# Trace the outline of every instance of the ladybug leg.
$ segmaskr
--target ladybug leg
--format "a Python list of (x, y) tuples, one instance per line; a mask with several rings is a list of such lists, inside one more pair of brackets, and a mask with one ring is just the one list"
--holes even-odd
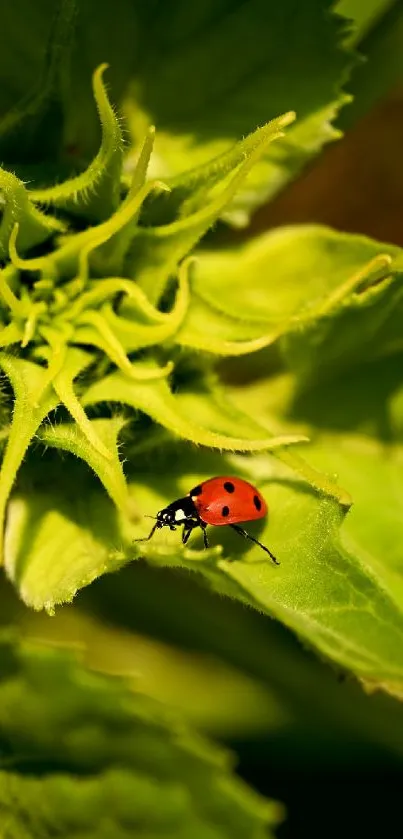
[(195, 528), (200, 526), (203, 532), (204, 546), (206, 548), (210, 547), (209, 546), (206, 533), (205, 531), (206, 525), (204, 525), (199, 521), (192, 521), (194, 522), (185, 523), (183, 528), (182, 535), (182, 542), (185, 546), (192, 532)]
[(204, 547), (206, 549), (210, 548), (209, 547), (209, 544), (207, 535), (206, 530), (206, 525), (204, 525), (201, 523), (199, 523), (203, 533)]
[(184, 524), (182, 534), (182, 542), (185, 546), (188, 541), (193, 529), (193, 528), (192, 524), (191, 526)]
[(249, 534), (249, 533), (239, 526), (235, 524), (230, 524), (230, 527), (245, 538), (248, 539), (258, 545), (267, 553), (268, 553), (272, 560), (276, 565), (280, 564), (276, 557), (272, 554), (270, 550), (259, 541)]

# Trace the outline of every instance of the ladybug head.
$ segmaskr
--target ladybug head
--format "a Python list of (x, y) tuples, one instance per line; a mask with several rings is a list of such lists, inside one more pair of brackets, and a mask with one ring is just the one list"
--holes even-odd
[(175, 520), (175, 514), (173, 510), (169, 507), (164, 508), (158, 512), (156, 518), (157, 524), (157, 528), (161, 528), (165, 526), (169, 526), (171, 530), (175, 530), (177, 522)]
[(165, 508), (158, 512), (156, 516), (146, 515), (146, 518), (150, 518), (154, 520), (155, 524), (153, 530), (160, 529), (166, 526), (170, 527), (171, 530), (176, 530), (176, 528), (172, 514)]
[(156, 518), (157, 524), (157, 528), (168, 526), (171, 530), (175, 530), (177, 526), (189, 521), (193, 521), (197, 515), (192, 499), (187, 496), (172, 503), (158, 512)]

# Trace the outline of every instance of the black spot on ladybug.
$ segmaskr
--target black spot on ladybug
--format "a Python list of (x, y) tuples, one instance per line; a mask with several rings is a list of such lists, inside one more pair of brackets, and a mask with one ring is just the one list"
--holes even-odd
[(258, 511), (260, 511), (262, 506), (261, 501), (257, 495), (254, 495), (253, 501), (255, 506)]
[(222, 509), (221, 513), (223, 517), (227, 517), (228, 516), (230, 511), (228, 506), (224, 506)]
[(224, 489), (229, 493), (233, 493), (235, 489), (235, 487), (233, 483), (229, 481), (225, 481), (223, 487), (224, 485)]
[(192, 492), (189, 493), (192, 498), (198, 496), (202, 493), (202, 487), (203, 486), (199, 485), (197, 486), (190, 491)]

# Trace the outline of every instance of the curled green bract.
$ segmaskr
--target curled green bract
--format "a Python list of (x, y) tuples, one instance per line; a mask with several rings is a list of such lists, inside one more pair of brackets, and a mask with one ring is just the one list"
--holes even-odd
[[(128, 501), (126, 483), (119, 451), (120, 437), (131, 423), (147, 416), (176, 436), (204, 446), (238, 451), (275, 450), (306, 439), (303, 435), (274, 435), (250, 429), (249, 433), (239, 434), (236, 421), (224, 434), (202, 420), (189, 420), (175, 395), (176, 360), (182, 343), (178, 337), (190, 310), (192, 293), (189, 281), (189, 253), (224, 210), (257, 160), (295, 117), (290, 112), (260, 128), (195, 178), (193, 202), (190, 177), (186, 201), (178, 210), (178, 218), (165, 225), (145, 225), (142, 216), (144, 204), (154, 196), (171, 191), (162, 181), (147, 178), (156, 130), (150, 125), (139, 150), (129, 186), (123, 173), (124, 145), (120, 121), (108, 97), (103, 78), (108, 65), (102, 64), (93, 74), (93, 91), (101, 126), (100, 149), (84, 171), (56, 184), (31, 187), (9, 171), (0, 170), (1, 221), (0, 226), (0, 254), (6, 262), (0, 274), (1, 368), (11, 385), (14, 401), (0, 472), (0, 529), (3, 533), (8, 500), (27, 450), (35, 436), (42, 445), (70, 452), (88, 464), (120, 511), (125, 511)], [(200, 202), (200, 189), (204, 189), (204, 201)], [(78, 576), (76, 588), (85, 581)]]

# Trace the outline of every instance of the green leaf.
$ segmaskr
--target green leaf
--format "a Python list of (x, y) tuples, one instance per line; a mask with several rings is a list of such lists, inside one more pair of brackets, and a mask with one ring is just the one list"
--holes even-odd
[[(255, 437), (265, 431), (272, 435), (281, 434), (282, 421), (277, 417), (271, 417), (269, 422), (261, 422), (260, 411), (255, 412), (251, 410), (245, 411), (245, 404), (239, 407), (230, 399), (214, 377), (205, 377), (204, 382), (199, 382), (199, 389), (195, 392), (192, 386), (188, 389), (182, 388), (176, 395), (181, 412), (191, 420), (195, 415), (205, 426), (230, 436), (236, 427), (238, 433), (245, 434), (246, 438)], [(313, 488), (325, 496), (337, 501), (343, 509), (349, 509), (352, 503), (350, 495), (330, 477), (322, 472), (314, 469), (295, 451), (295, 447), (285, 448), (280, 447), (275, 452), (276, 457), (288, 466)], [(287, 419), (284, 420), (285, 426), (287, 426)], [(259, 422), (255, 420), (259, 415)]]
[[(169, 475), (169, 481), (155, 480), (150, 474), (136, 475), (131, 489), (143, 514), (153, 514), (172, 500), (188, 492), (190, 487), (213, 474), (234, 474), (252, 480), (269, 502), (269, 521), (249, 525), (248, 530), (274, 553), (282, 565), (277, 569), (260, 549), (224, 528), (211, 529), (209, 536), (211, 547), (222, 545), (224, 558), (194, 550), (202, 545), (195, 535), (186, 550), (178, 548), (178, 534), (162, 532), (140, 547), (144, 556), (157, 565), (179, 565), (200, 572), (218, 593), (231, 596), (282, 622), (322, 656), (355, 673), (358, 677), (376, 682), (396, 693), (401, 687), (403, 672), (402, 638), (403, 617), (389, 593), (374, 577), (368, 566), (347, 551), (340, 541), (339, 531), (346, 513), (337, 500), (316, 491), (307, 482), (293, 476), (286, 466), (262, 456), (261, 460), (233, 458), (230, 466), (217, 464), (213, 472), (210, 464), (188, 471), (185, 458)], [(135, 537), (147, 536), (148, 526), (140, 523), (132, 530)]]
[(58, 403), (58, 398), (48, 382), (48, 374), (46, 370), (31, 362), (9, 356), (1, 355), (0, 360), (1, 367), (11, 382), (15, 398), (13, 416), (8, 439), (0, 470), (0, 533), (3, 534), (6, 505), (17, 474), (27, 449), (41, 422)]
[(403, 275), (401, 271), (395, 272), (391, 257), (382, 255), (366, 266), (339, 289), (339, 293), (329, 296), (322, 309), (312, 313), (304, 322), (304, 318), (291, 329), (282, 342), (283, 353), (290, 367), (296, 371), (301, 381), (305, 382), (328, 377), (346, 369), (350, 365), (364, 360), (394, 353), (402, 344), (400, 322), (403, 311)]
[[(23, 601), (35, 609), (43, 609), (52, 614), (56, 605), (73, 599), (79, 588), (89, 584), (101, 574), (117, 570), (126, 559), (121, 549), (124, 543), (115, 507), (81, 462), (68, 458), (62, 466), (60, 457), (51, 460), (47, 452), (46, 471), (41, 475), (37, 462), (33, 471), (25, 464), (19, 476), (18, 484), (9, 502), (6, 530), (4, 540), (4, 561), (6, 573), (16, 586)], [(95, 471), (95, 465), (108, 487), (108, 491), (122, 501), (123, 493), (117, 471), (113, 475), (113, 463), (100, 464), (100, 457), (87, 450), (85, 459)], [(76, 431), (69, 440), (65, 430), (49, 440), (59, 447), (72, 450), (82, 458), (83, 442)]]
[(0, 338), (0, 347), (4, 348), (15, 343), (21, 343), (23, 339), (24, 335), (23, 329), (18, 325), (13, 322), (1, 329)]
[[(186, 14), (182, 3), (177, 1), (164, 21), (147, 20), (149, 43), (154, 43), (154, 57), (148, 52), (146, 64), (135, 69), (133, 81), (124, 98), (124, 108), (135, 147), (148, 119), (159, 127), (152, 176), (161, 177), (174, 185), (176, 176), (226, 152), (232, 143), (246, 134), (255, 126), (292, 107), (297, 113), (298, 121), (282, 143), (268, 150), (224, 216), (236, 224), (245, 224), (251, 209), (276, 194), (326, 143), (341, 135), (330, 123), (348, 99), (339, 88), (353, 60), (340, 46), (344, 33), (343, 19), (335, 16), (318, 0), (311, 0), (302, 7), (291, 0), (278, 7), (254, 0), (244, 5), (229, 2), (218, 11), (210, 5), (201, 6), (193, 16)], [(163, 54), (163, 80), (156, 69)]]
[[(70, 464), (61, 485), (58, 465), (51, 471), (48, 467), (39, 486), (37, 469), (35, 493), (30, 490), (29, 470), (23, 469), (21, 479), (28, 482), (26, 491), (21, 486), (11, 499), (6, 536), (6, 569), (28, 604), (51, 611), (55, 604), (71, 598), (79, 586), (85, 585), (100, 574), (118, 567), (134, 553), (128, 546), (132, 538), (147, 535), (148, 529), (142, 515), (151, 515), (204, 478), (219, 473), (243, 475), (260, 487), (269, 502), (270, 522), (250, 525), (250, 531), (272, 550), (282, 563), (276, 569), (260, 550), (223, 528), (211, 531), (212, 551), (194, 550), (201, 545), (196, 535), (186, 549), (179, 547), (177, 533), (157, 533), (151, 542), (141, 546), (141, 553), (156, 565), (171, 565), (199, 571), (217, 592), (229, 595), (281, 620), (321, 654), (365, 680), (375, 682), (396, 693), (400, 690), (403, 666), (401, 637), (403, 626), (401, 611), (384, 585), (380, 585), (368, 567), (340, 544), (339, 529), (344, 519), (344, 510), (334, 494), (317, 491), (305, 480), (295, 477), (284, 464), (266, 458), (237, 458), (223, 463), (223, 455), (200, 453), (198, 459), (189, 461), (185, 453), (154, 473), (132, 474), (130, 485), (133, 507), (131, 519), (117, 519), (111, 504), (104, 499), (79, 469)], [(221, 419), (221, 430), (225, 420), (219, 398), (216, 407), (189, 393), (183, 395), (181, 409), (184, 415), (195, 410), (203, 423)], [(242, 395), (243, 406), (246, 398), (250, 412), (260, 421), (272, 391), (266, 381), (255, 399), (252, 388)], [(273, 409), (273, 423), (290, 427), (290, 421), (277, 415)], [(225, 559), (217, 559), (217, 548), (223, 546)], [(80, 495), (76, 498), (71, 486), (80, 486)], [(234, 411), (233, 421), (241, 429), (240, 420)]]
[[(82, 397), (82, 404), (86, 406), (100, 402), (115, 402), (128, 405), (149, 415), (157, 422), (177, 435), (198, 444), (221, 449), (245, 451), (274, 450), (294, 443), (303, 442), (307, 439), (299, 435), (289, 436), (266, 436), (262, 439), (256, 438), (256, 429), (251, 429), (248, 436), (238, 437), (239, 424), (234, 420), (232, 436), (228, 436), (196, 422), (181, 409), (180, 399), (173, 395), (166, 380), (161, 378), (155, 378), (148, 381), (134, 381), (118, 371), (91, 385)], [(194, 415), (199, 419), (205, 403), (209, 398), (209, 394), (199, 396), (194, 392)], [(159, 370), (150, 362), (138, 362), (136, 366), (139, 370), (150, 371)]]
[[(358, 764), (373, 746), (382, 746), (385, 755), (398, 760), (403, 753), (402, 705), (379, 692), (370, 697), (352, 680), (339, 681), (334, 670), (303, 649), (300, 643), (276, 621), (268, 620), (232, 600), (215, 595), (192, 574), (151, 567), (143, 563), (132, 564), (85, 590), (73, 605), (59, 610), (53, 618), (27, 610), (20, 603), (12, 616), (26, 637), (55, 645), (79, 646), (86, 664), (104, 673), (128, 677), (135, 690), (178, 709), (188, 722), (207, 734), (232, 742), (253, 736), (254, 742), (264, 739), (264, 747), (279, 772), (328, 763), (329, 759)], [(4, 596), (2, 603), (2, 614), (9, 603)]]
[[(22, 39), (24, 53), (31, 38), (33, 44), (28, 46), (28, 51), (39, 54), (43, 64), (39, 72), (32, 75), (26, 74), (19, 94), (21, 98), (13, 105), (0, 122), (0, 159), (9, 163), (35, 162), (46, 161), (50, 156), (58, 153), (62, 138), (64, 117), (61, 101), (61, 92), (68, 79), (69, 60), (74, 32), (74, 22), (76, 10), (76, 0), (62, 0), (53, 12), (53, 19), (46, 47), (41, 49), (40, 41), (36, 41), (33, 31), (28, 26), (26, 35)], [(8, 45), (2, 60), (6, 59), (7, 49), (12, 51), (9, 67), (13, 67), (20, 62), (24, 64), (24, 57), (17, 54), (17, 61), (12, 54), (14, 38), (20, 39), (19, 29), (21, 20), (15, 7), (10, 7), (8, 20), (3, 22), (4, 45)], [(48, 10), (42, 4), (42, 9), (38, 9), (39, 17)], [(21, 73), (17, 71), (17, 76), (23, 78)], [(46, 57), (43, 62), (43, 51)], [(20, 14), (24, 14), (21, 8)]]
[(0, 726), (3, 743), (7, 744), (8, 758), (0, 774), (0, 816), (10, 839), (42, 837), (46, 839), (54, 835), (55, 824), (60, 837), (113, 837), (124, 839), (139, 832), (181, 839), (191, 836), (200, 839), (265, 839), (267, 826), (277, 823), (281, 812), (278, 806), (261, 798), (231, 773), (228, 755), (192, 733), (162, 706), (131, 690), (123, 681), (98, 675), (86, 670), (65, 653), (32, 644), (14, 644), (3, 640), (1, 645), (2, 675), (0, 686)]
[(84, 172), (55, 186), (30, 190), (30, 199), (40, 204), (68, 211), (74, 215), (79, 215), (89, 220), (98, 222), (105, 220), (117, 209), (120, 198), (120, 179), (123, 156), (123, 141), (119, 121), (108, 99), (102, 76), (108, 65), (103, 64), (93, 74), (93, 89), (102, 128), (102, 139), (100, 148), (95, 158)]
[(90, 443), (87, 436), (74, 423), (60, 424), (42, 428), (38, 435), (40, 440), (49, 446), (70, 452), (85, 461), (100, 479), (111, 498), (118, 507), (124, 508), (127, 504), (127, 489), (122, 467), (118, 455), (118, 437), (125, 423), (123, 417), (115, 417), (108, 419), (88, 420), (96, 441), (100, 440), (106, 453), (101, 452)]
[(90, 262), (101, 274), (122, 274), (125, 254), (135, 233), (139, 211), (145, 198), (152, 190), (166, 188), (158, 182), (146, 184), (142, 189), (137, 189), (137, 177), (134, 175), (132, 189), (113, 215), (105, 221), (78, 233), (63, 237), (58, 248), (52, 253), (44, 257), (38, 257), (27, 260), (19, 259), (12, 252), (11, 257), (16, 267), (25, 270), (50, 272), (51, 276), (58, 275), (63, 277), (74, 278), (84, 286), (87, 282)]
[[(344, 482), (348, 484), (356, 501), (343, 529), (343, 540), (346, 547), (360, 561), (365, 564), (399, 609), (403, 611), (403, 581), (401, 572), (400, 549), (402, 535), (400, 486), (403, 475), (402, 464), (402, 446), (397, 444), (390, 446), (389, 457), (385, 457), (385, 447), (381, 440), (372, 439), (360, 434), (346, 433), (342, 435), (329, 433), (319, 439), (312, 452), (311, 460), (322, 468), (330, 471), (337, 468)], [(380, 491), (382, 496), (382, 503), (378, 500)]]
[[(399, 635), (392, 636), (388, 629), (402, 616), (403, 592), (401, 577), (401, 498), (400, 494), (403, 429), (402, 355), (349, 369), (339, 378), (301, 392), (291, 376), (281, 376), (246, 387), (232, 389), (231, 396), (240, 406), (247, 402), (259, 422), (268, 422), (272, 428), (279, 422), (284, 430), (310, 434), (312, 441), (306, 459), (317, 469), (338, 477), (338, 481), (350, 490), (354, 503), (341, 528), (342, 555), (348, 560), (339, 585), (331, 581), (332, 568), (341, 570), (342, 566), (333, 562), (330, 567), (327, 606), (323, 606), (323, 621), (328, 621), (326, 607), (335, 620), (339, 617), (341, 634), (358, 650), (358, 636), (366, 628), (368, 632), (368, 647), (374, 659), (373, 668), (358, 667), (352, 656), (346, 657), (346, 665), (364, 680), (402, 697), (402, 676), (395, 667), (384, 666), (400, 649)], [(341, 609), (341, 592), (347, 592), (349, 586), (357, 586), (357, 597), (362, 598), (361, 611), (347, 604)], [(355, 584), (357, 569), (369, 580), (372, 588), (371, 602), (362, 611), (366, 597), (364, 583)], [(370, 624), (379, 614), (379, 600), (387, 604), (382, 624), (370, 628)], [(317, 596), (317, 579), (313, 589), (311, 577), (306, 589), (313, 601)], [(319, 631), (315, 643), (319, 650), (323, 649)]]
[[(3, 354), (0, 357), (0, 366), (11, 382), (15, 397), (12, 421), (0, 471), (0, 533), (3, 533), (6, 505), (18, 471), (31, 441), (45, 417), (58, 405), (59, 399), (52, 385), (52, 381), (59, 372), (61, 366), (66, 359), (66, 353), (62, 349), (54, 353), (47, 369), (29, 361)], [(88, 355), (72, 351), (66, 362), (72, 377), (75, 378), (88, 364)]]
[(15, 291), (18, 286), (19, 273), (12, 264), (7, 264), (0, 272), (0, 292), (2, 315), (5, 314), (7, 319), (11, 314), (17, 320), (25, 316), (26, 308), (19, 298), (16, 296)]
[[(93, 158), (98, 144), (98, 127), (87, 82), (96, 66), (105, 61), (111, 66), (112, 98), (127, 116), (133, 147), (127, 158), (127, 170), (132, 170), (148, 124), (158, 125), (158, 134), (150, 177), (173, 178), (223, 154), (255, 128), (291, 108), (297, 112), (298, 120), (286, 140), (268, 150), (225, 215), (235, 223), (245, 224), (250, 210), (283, 188), (326, 143), (340, 135), (331, 123), (348, 97), (340, 90), (353, 60), (341, 46), (346, 28), (343, 19), (333, 14), (322, 0), (307, 0), (303, 7), (295, 0), (288, 0), (279, 7), (256, 0), (243, 3), (199, 4), (191, 13), (181, 0), (170, 3), (169, 14), (160, 8), (157, 16), (149, 7), (126, 0), (115, 2), (112, 28), (109, 8), (91, 0), (80, 10), (69, 83), (63, 85), (64, 144), (75, 149), (73, 161)], [(43, 55), (49, 34), (50, 2), (38, 1), (33, 19), (27, 0), (21, 0), (18, 15), (10, 8), (5, 19), (0, 75), (5, 78), (0, 103), (11, 104), (26, 92), (43, 68)], [(27, 10), (27, 34), (20, 33), (19, 21)], [(53, 158), (60, 157), (61, 140)]]
[(394, 4), (395, 0), (339, 0), (337, 7), (337, 12), (353, 22), (352, 30), (349, 34), (348, 38), (348, 42), (358, 45), (361, 39), (368, 31), (381, 20), (383, 16), (388, 10), (390, 6)]
[(214, 189), (210, 192), (209, 187), (209, 171), (204, 172), (205, 188), (202, 201), (198, 196), (193, 207), (189, 198), (186, 214), (169, 224), (153, 227), (138, 227), (132, 241), (132, 250), (126, 261), (126, 270), (139, 284), (154, 303), (159, 301), (170, 275), (174, 274), (181, 259), (188, 254), (221, 214), (239, 190), (248, 174), (261, 158), (270, 143), (282, 135), (282, 128), (288, 125), (294, 118), (294, 113), (286, 113), (259, 129), (244, 142), (239, 149), (235, 149), (223, 168), (220, 163), (212, 163), (213, 173), (212, 179)]
[(87, 284), (90, 266), (98, 269), (98, 273), (107, 275), (111, 272), (117, 274), (122, 273), (125, 254), (133, 237), (140, 208), (146, 196), (154, 189), (166, 189), (160, 182), (146, 184), (138, 190), (138, 178), (135, 172), (131, 190), (113, 215), (102, 223), (74, 234), (67, 234), (58, 241), (58, 248), (46, 255), (26, 259), (20, 257), (16, 248), (16, 239), (19, 233), (18, 224), (14, 224), (9, 242), (10, 257), (14, 266), (24, 271), (40, 271), (44, 277), (74, 279), (81, 291)]
[[(251, 808), (245, 792), (232, 817), (227, 818), (235, 795), (226, 779), (217, 784), (218, 790), (223, 792), (226, 825), (219, 818), (219, 793), (208, 789), (213, 784), (204, 784), (199, 797), (207, 799), (204, 810), (209, 811), (209, 797), (213, 802), (213, 813), (197, 813), (198, 803), (187, 791), (188, 781), (179, 782), (173, 772), (173, 779), (150, 778), (147, 771), (131, 771), (117, 768), (101, 771), (96, 776), (90, 775), (81, 778), (78, 774), (72, 775), (67, 771), (46, 775), (41, 779), (11, 772), (0, 774), (0, 814), (7, 825), (7, 833), (10, 839), (20, 839), (22, 830), (34, 814), (35, 825), (29, 833), (23, 833), (29, 839), (35, 839), (39, 827), (43, 839), (51, 839), (56, 821), (59, 837), (91, 837), (125, 839), (138, 833), (138, 824), (149, 835), (158, 835), (168, 839), (185, 839), (190, 835), (202, 839), (236, 836), (263, 839), (267, 836), (264, 825), (268, 821), (275, 822), (278, 809), (269, 805)], [(163, 741), (159, 751), (165, 752)], [(240, 824), (234, 820), (237, 814)], [(238, 792), (237, 783), (232, 782)]]
[[(272, 330), (268, 323), (261, 322), (261, 324), (246, 319), (237, 321), (231, 316), (212, 308), (210, 304), (203, 301), (197, 293), (192, 293), (190, 305), (183, 323), (176, 336), (177, 343), (185, 348), (194, 349), (220, 356), (240, 356), (259, 351), (273, 343), (277, 337), (277, 330)], [(253, 338), (249, 336), (258, 333), (258, 337)], [(245, 316), (247, 311), (245, 306)]]
[[(167, 376), (172, 370), (172, 363), (168, 362), (165, 367), (145, 367), (141, 364), (133, 363), (128, 358), (115, 332), (104, 315), (96, 312), (88, 312), (82, 319), (84, 325), (79, 327), (75, 330), (74, 339), (76, 343), (89, 345), (101, 349), (113, 364), (120, 368), (125, 377), (137, 381), (152, 380)], [(109, 309), (105, 314), (109, 315)]]
[[(267, 131), (268, 126), (264, 126), (235, 144), (230, 150), (200, 166), (185, 172), (169, 180), (170, 191), (162, 195), (149, 196), (142, 213), (142, 222), (147, 225), (160, 225), (165, 224), (179, 216), (184, 218), (201, 209), (210, 201), (214, 194), (214, 190), (224, 184), (226, 179), (256, 148), (259, 144), (260, 139)], [(269, 124), (272, 129), (271, 141), (279, 139), (285, 135), (283, 129), (295, 121), (295, 112), (288, 112), (282, 116), (272, 120)]]
[(24, 185), (17, 177), (10, 172), (0, 169), (0, 209), (2, 210), (0, 224), (0, 259), (3, 260), (8, 257), (10, 236), (15, 226), (18, 225), (18, 249), (23, 252), (34, 246), (43, 243), (55, 233), (65, 230), (65, 225), (60, 221), (44, 214), (34, 206)]
[(191, 275), (191, 303), (176, 340), (183, 345), (223, 355), (240, 354), (259, 349), (284, 337), (281, 344), (288, 362), (307, 375), (310, 369), (337, 369), (369, 353), (384, 352), (398, 340), (400, 316), (398, 312), (402, 286), (399, 264), (400, 250), (392, 245), (385, 245), (361, 236), (340, 233), (322, 226), (304, 225), (276, 229), (236, 248), (218, 251), (200, 252)]
[(131, 363), (117, 337), (102, 314), (96, 311), (88, 310), (81, 315), (78, 319), (78, 324), (75, 330), (74, 339), (76, 343), (98, 348), (108, 357), (111, 362), (119, 368), (127, 377), (136, 377), (136, 367)]
[(96, 425), (89, 420), (74, 390), (74, 380), (77, 375), (77, 366), (79, 366), (81, 372), (93, 362), (93, 356), (79, 349), (70, 347), (66, 354), (65, 362), (62, 368), (53, 379), (53, 387), (60, 400), (60, 403), (65, 405), (70, 414), (77, 424), (82, 436), (86, 439), (87, 443), (103, 458), (110, 459), (113, 457), (114, 445), (111, 452), (96, 432)]
[(178, 287), (176, 293), (175, 303), (170, 313), (164, 313), (153, 307), (146, 296), (138, 286), (133, 283), (127, 283), (127, 293), (120, 306), (117, 314), (110, 304), (105, 304), (102, 310), (103, 315), (109, 327), (126, 352), (132, 352), (136, 350), (168, 341), (175, 336), (184, 318), (189, 305), (189, 292), (187, 275), (188, 271), (188, 262), (184, 261), (179, 268), (178, 279)]
[(341, 4), (341, 13), (358, 17), (359, 28), (354, 40), (357, 48), (366, 59), (355, 68), (350, 85), (353, 101), (351, 107), (342, 112), (339, 122), (343, 130), (351, 127), (368, 112), (401, 81), (403, 72), (402, 50), (403, 36), (403, 15), (401, 5), (398, 0), (373, 0), (363, 3), (360, 9), (348, 8), (352, 0), (345, 0)]
[[(275, 412), (281, 422), (281, 411), (288, 416), (282, 422), (289, 430), (310, 429), (315, 441), (310, 447), (309, 459), (320, 468), (333, 473), (337, 470), (340, 480), (352, 490), (354, 504), (343, 526), (343, 540), (348, 550), (370, 569), (373, 575), (399, 608), (403, 609), (403, 589), (400, 563), (401, 525), (401, 499), (399, 490), (402, 470), (403, 410), (402, 355), (397, 354), (393, 357), (351, 368), (344, 376), (305, 393), (295, 394), (293, 379), (284, 376), (281, 396), (272, 388), (274, 398), (269, 407), (270, 418)], [(261, 410), (265, 409), (258, 393), (247, 393), (256, 407), (260, 402)]]

